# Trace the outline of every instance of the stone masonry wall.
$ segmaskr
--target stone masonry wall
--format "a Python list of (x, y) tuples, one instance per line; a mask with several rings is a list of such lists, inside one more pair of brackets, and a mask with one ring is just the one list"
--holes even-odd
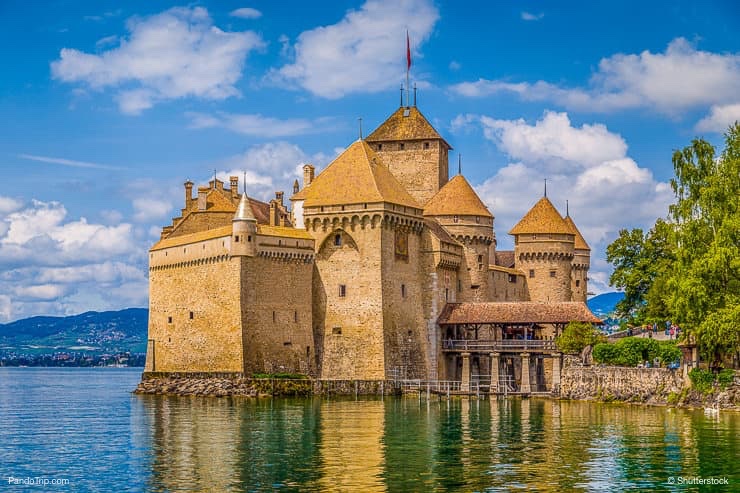
[[(515, 256), (516, 268), (522, 271), (526, 278), (529, 292), (529, 296), (532, 301), (553, 302), (563, 302), (572, 300), (571, 285), (571, 263), (573, 256), (573, 242), (557, 238), (550, 239), (544, 238), (523, 238), (531, 235), (521, 235), (515, 246)], [(554, 271), (554, 277), (550, 273)]]
[[(447, 150), (441, 140), (427, 140), (425, 141), (412, 141), (372, 143), (372, 147), (391, 172), (413, 197), (423, 206), (448, 180), (448, 161)], [(378, 144), (382, 144), (382, 149), (378, 150)], [(424, 148), (425, 143), (428, 144), (428, 149)], [(399, 148), (403, 143), (403, 149)]]

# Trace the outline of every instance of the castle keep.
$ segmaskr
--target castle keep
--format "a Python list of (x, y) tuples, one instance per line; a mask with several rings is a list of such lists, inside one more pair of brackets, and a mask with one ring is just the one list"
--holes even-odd
[(288, 205), (281, 191), (268, 204), (239, 193), (238, 177), (231, 177), (228, 187), (216, 178), (193, 193), (194, 184), (186, 181), (184, 206), (150, 251), (150, 315), (146, 372), (304, 373), (323, 380), (383, 380), (391, 378), (458, 381), (464, 391), (474, 382), (489, 386), (491, 391), (533, 392), (551, 390), (559, 385), (560, 357), (552, 340), (568, 321), (598, 322), (585, 305), (591, 251), (568, 213), (564, 218), (546, 197), (541, 198), (509, 233), (515, 237), (514, 251), (497, 250), (493, 215), (461, 173), (449, 178), (448, 153), (451, 148), (416, 107), (401, 107), (365, 139), (356, 140), (318, 175), (311, 164), (305, 165), (302, 187), (296, 180)]

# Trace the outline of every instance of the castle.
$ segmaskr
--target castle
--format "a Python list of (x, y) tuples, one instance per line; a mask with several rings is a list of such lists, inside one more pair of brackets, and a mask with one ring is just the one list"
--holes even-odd
[(415, 106), (402, 106), (366, 138), (355, 141), (318, 175), (312, 165), (305, 164), (302, 188), (296, 179), (289, 207), (281, 191), (268, 204), (239, 193), (238, 177), (231, 177), (229, 187), (215, 177), (193, 197), (193, 182), (185, 182), (184, 206), (149, 252), (150, 300), (149, 336), (146, 372), (304, 373), (323, 380), (383, 380), (391, 378), (457, 381), (465, 391), (475, 382), (487, 384), (492, 392), (504, 390), (526, 392), (553, 390), (559, 385), (560, 356), (552, 338), (570, 321), (599, 322), (585, 305), (591, 251), (569, 214), (563, 218), (546, 196), (540, 199), (510, 232), (516, 243), (513, 251), (497, 250), (493, 215), (461, 173), (449, 178), (449, 145)]

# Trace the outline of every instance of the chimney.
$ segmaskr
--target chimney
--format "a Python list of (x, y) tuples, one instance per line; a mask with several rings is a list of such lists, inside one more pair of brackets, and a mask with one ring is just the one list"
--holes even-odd
[(279, 224), (278, 216), (279, 212), (277, 209), (276, 204), (276, 200), (271, 200), (269, 205), (270, 207), (270, 226), (278, 226)]
[(209, 191), (209, 187), (198, 187), (198, 193), (197, 202), (199, 211), (205, 211), (207, 206), (207, 201), (206, 197)]
[(281, 206), (283, 205), (283, 201), (284, 193), (283, 191), (276, 191), (275, 194), (276, 200), (279, 202)]
[(315, 167), (310, 164), (305, 164), (303, 167), (304, 176), (303, 174), (303, 184), (304, 188), (310, 185), (314, 178)]
[(239, 197), (238, 188), (238, 176), (230, 176), (230, 185), (231, 195), (233, 199), (237, 199)]
[(189, 206), (190, 202), (192, 199), (192, 192), (194, 184), (192, 181), (189, 180), (184, 183), (185, 191), (185, 208), (186, 210)]
[(299, 189), (299, 183), (297, 179), (294, 181), (293, 188), (293, 194), (294, 194), (298, 193)]

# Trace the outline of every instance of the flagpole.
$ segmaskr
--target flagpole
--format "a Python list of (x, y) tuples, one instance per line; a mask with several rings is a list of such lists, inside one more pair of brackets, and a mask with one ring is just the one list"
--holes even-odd
[(410, 107), (410, 88), (409, 75), (411, 63), (410, 41), (409, 36), (408, 29), (407, 31), (407, 68), (406, 81), (407, 103), (406, 107)]

